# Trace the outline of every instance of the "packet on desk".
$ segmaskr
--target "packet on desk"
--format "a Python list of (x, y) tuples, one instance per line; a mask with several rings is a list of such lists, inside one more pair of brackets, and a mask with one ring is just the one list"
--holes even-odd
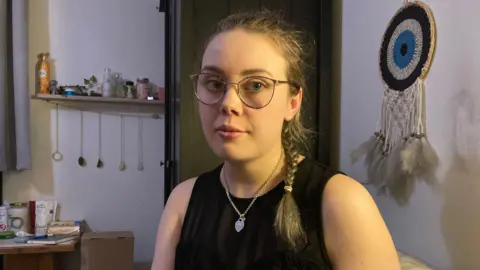
[(84, 227), (84, 221), (80, 220), (78, 221), (55, 221), (51, 222), (48, 228), (48, 234), (52, 234), (57, 235), (62, 234), (75, 235), (79, 235), (83, 233)]
[(50, 223), (55, 220), (57, 207), (57, 201), (52, 200), (50, 201), (35, 201), (35, 219), (34, 234), (37, 236), (42, 236), (47, 235), (47, 230)]

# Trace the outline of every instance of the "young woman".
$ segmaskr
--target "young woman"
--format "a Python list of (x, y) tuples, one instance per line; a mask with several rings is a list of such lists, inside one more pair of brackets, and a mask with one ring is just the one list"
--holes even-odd
[(199, 112), (204, 133), (210, 146), (224, 161), (220, 166), (195, 178), (181, 183), (173, 191), (164, 210), (159, 226), (152, 270), (251, 270), (288, 269), (389, 270), (400, 269), (394, 243), (374, 202), (366, 189), (356, 181), (321, 165), (300, 153), (306, 141), (306, 131), (299, 120), (305, 81), (303, 74), (304, 49), (301, 44), (300, 34), (270, 11), (257, 12), (232, 15), (218, 23), (217, 31), (208, 42), (203, 55), (201, 69), (192, 76), (194, 92), (199, 102)]

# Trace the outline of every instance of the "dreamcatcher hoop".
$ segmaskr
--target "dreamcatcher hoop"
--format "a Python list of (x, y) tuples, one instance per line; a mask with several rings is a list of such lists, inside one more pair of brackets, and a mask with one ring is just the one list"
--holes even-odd
[[(431, 7), (420, 1), (413, 1), (415, 2), (404, 1), (404, 5), (400, 8), (390, 20), (382, 37), (381, 45), (378, 56), (379, 68), (379, 72), (382, 77), (384, 83), (388, 85), (388, 80), (384, 77), (390, 75), (384, 69), (382, 72), (382, 57), (387, 53), (383, 51), (388, 49), (388, 43), (391, 39), (393, 33), (396, 28), (394, 26), (399, 25), (401, 21), (412, 18), (407, 16), (423, 16), (422, 32), (429, 42), (423, 45), (426, 47), (422, 51), (422, 61), (418, 62), (418, 67), (420, 67), (420, 72), (415, 72), (416, 78), (423, 80), (427, 77), (433, 62), (436, 50), (437, 31), (436, 24)], [(408, 85), (409, 80), (402, 83), (403, 89), (410, 87), (413, 82)], [(397, 87), (390, 87), (393, 89)], [(409, 12), (415, 12), (413, 14)]]
[(376, 130), (369, 140), (365, 142), (356, 150), (350, 154), (353, 164), (364, 155), (368, 179), (367, 183), (375, 186), (380, 194), (388, 193), (400, 204), (406, 203), (411, 195), (416, 180), (423, 180), (432, 186), (436, 185), (435, 173), (439, 163), (437, 155), (429, 142), (426, 134), (425, 89), (424, 81), (428, 74), (433, 61), (436, 47), (436, 26), (432, 10), (422, 1), (406, 2), (395, 14), (391, 19), (382, 37), (378, 60), (380, 73), (384, 87), (381, 111)]

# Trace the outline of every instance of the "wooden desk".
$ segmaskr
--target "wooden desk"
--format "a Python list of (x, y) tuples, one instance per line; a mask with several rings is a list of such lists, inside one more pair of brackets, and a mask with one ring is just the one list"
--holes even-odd
[(19, 244), (14, 242), (12, 238), (8, 240), (0, 240), (0, 254), (4, 255), (4, 270), (55, 270), (54, 255), (55, 253), (66, 252), (73, 252), (78, 241), (78, 239), (54, 245), (28, 244)]

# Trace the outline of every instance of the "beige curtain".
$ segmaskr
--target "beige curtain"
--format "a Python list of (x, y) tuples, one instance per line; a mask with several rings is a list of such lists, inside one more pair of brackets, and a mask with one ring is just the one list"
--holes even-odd
[(28, 0), (0, 0), (0, 171), (15, 170), (23, 170), (31, 168), (30, 144), (30, 117), (29, 100), (28, 77), (28, 45), (27, 41), (28, 37), (27, 10)]

